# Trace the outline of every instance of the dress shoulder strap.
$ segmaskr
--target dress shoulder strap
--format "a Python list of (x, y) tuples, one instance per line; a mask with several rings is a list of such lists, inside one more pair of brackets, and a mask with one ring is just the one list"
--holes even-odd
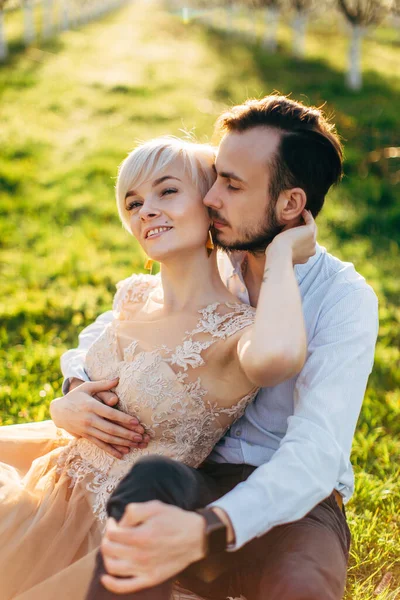
[(191, 336), (196, 334), (207, 333), (211, 335), (214, 339), (224, 339), (253, 324), (256, 310), (247, 304), (239, 303), (213, 304), (200, 311), (201, 317), (196, 328), (192, 331), (186, 333)]
[(149, 294), (160, 285), (160, 278), (158, 275), (140, 274), (132, 274), (131, 276), (123, 280), (119, 281), (116, 285), (117, 290), (113, 300), (113, 311), (117, 313), (121, 312), (127, 303), (135, 303), (140, 304), (145, 302)]

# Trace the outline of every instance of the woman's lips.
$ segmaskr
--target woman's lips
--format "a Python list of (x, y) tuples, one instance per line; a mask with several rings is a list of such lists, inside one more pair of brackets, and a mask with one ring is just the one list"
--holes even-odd
[[(173, 228), (171, 227), (167, 228), (169, 229), (164, 229), (155, 233), (148, 235), (150, 234), (146, 234), (145, 239), (148, 240), (155, 239), (159, 237), (163, 234), (168, 232)], [(156, 227), (155, 229), (157, 229)]]

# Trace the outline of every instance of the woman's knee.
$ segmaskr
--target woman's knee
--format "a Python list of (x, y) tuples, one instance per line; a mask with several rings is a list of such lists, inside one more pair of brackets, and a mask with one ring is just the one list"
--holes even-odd
[(122, 516), (124, 508), (128, 503), (158, 500), (168, 504), (172, 504), (188, 510), (193, 509), (193, 503), (196, 492), (196, 478), (193, 470), (177, 461), (161, 456), (149, 456), (141, 459), (135, 464), (127, 475), (120, 483), (112, 495), (108, 504), (108, 513), (118, 519)]

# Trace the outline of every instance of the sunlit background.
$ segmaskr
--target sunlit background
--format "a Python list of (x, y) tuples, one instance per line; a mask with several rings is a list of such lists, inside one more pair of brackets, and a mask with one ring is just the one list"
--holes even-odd
[(324, 105), (325, 112), (333, 116), (346, 148), (345, 177), (341, 186), (330, 194), (319, 220), (319, 241), (336, 255), (355, 264), (379, 295), (381, 324), (375, 364), (355, 437), (352, 459), (356, 470), (356, 494), (347, 508), (353, 539), (346, 600), (400, 599), (400, 486), (399, 482), (400, 448), (400, 197), (400, 2), (380, 0), (300, 0), (245, 2), (181, 2), (82, 0), (0, 1), (0, 270), (0, 423), (7, 424), (48, 418), (48, 403), (61, 393), (60, 354), (77, 343), (77, 333), (110, 305), (116, 282), (143, 267), (143, 256), (118, 220), (113, 194), (117, 166), (136, 142), (162, 134), (182, 135), (187, 130), (201, 141), (213, 140), (213, 124), (220, 111), (249, 97), (261, 97), (276, 90), (311, 104)]

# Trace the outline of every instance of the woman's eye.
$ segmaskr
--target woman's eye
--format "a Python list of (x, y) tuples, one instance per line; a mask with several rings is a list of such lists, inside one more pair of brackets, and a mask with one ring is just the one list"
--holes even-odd
[(132, 201), (126, 206), (126, 210), (129, 211), (131, 211), (141, 206), (141, 203), (137, 201)]
[(167, 188), (161, 192), (161, 196), (168, 195), (173, 193), (177, 193), (178, 190), (174, 188)]
[(228, 189), (230, 189), (232, 191), (238, 191), (241, 189), (236, 187), (235, 187), (230, 184), (228, 184)]

